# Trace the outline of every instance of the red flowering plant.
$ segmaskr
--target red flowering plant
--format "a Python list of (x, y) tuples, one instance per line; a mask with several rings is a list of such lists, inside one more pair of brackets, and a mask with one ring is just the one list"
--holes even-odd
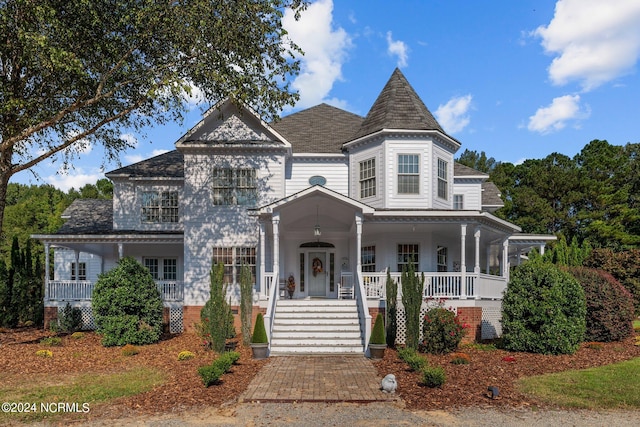
[(445, 354), (455, 351), (458, 347), (466, 331), (464, 327), (460, 322), (457, 315), (451, 310), (443, 308), (443, 303), (441, 300), (437, 306), (428, 310), (424, 318), (422, 331), (423, 335), (422, 350), (432, 354)]

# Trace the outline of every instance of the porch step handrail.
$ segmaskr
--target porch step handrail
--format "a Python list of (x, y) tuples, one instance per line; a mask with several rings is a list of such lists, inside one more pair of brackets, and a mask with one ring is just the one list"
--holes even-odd
[(356, 275), (355, 292), (355, 298), (361, 325), (361, 329), (364, 335), (363, 337), (363, 341), (365, 352), (368, 352), (368, 346), (372, 328), (371, 321), (372, 317), (369, 312), (365, 288), (363, 285), (363, 278), (362, 273), (358, 271)]
[(267, 307), (266, 313), (264, 317), (264, 321), (270, 349), (272, 338), (273, 322), (275, 317), (276, 307), (276, 303), (279, 296), (279, 291), (278, 293), (279, 286), (276, 285), (279, 283), (279, 274), (276, 272), (272, 274), (271, 286), (269, 292)]

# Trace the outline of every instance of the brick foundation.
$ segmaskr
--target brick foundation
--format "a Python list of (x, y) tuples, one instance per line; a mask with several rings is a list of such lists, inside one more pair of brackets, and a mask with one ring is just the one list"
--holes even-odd
[[(199, 323), (200, 321), (200, 313), (203, 307), (204, 306), (183, 306), (183, 327), (185, 332), (195, 332), (194, 324)], [(234, 327), (238, 335), (241, 331), (240, 306), (231, 306), (234, 319)], [(266, 309), (261, 308), (258, 306), (252, 306), (252, 332), (256, 317), (259, 312), (266, 314)]]
[(45, 330), (49, 330), (51, 321), (56, 320), (58, 316), (58, 308), (56, 307), (44, 307), (44, 328)]
[(381, 313), (384, 320), (385, 314), (385, 308), (373, 307), (369, 307), (369, 313), (371, 316), (371, 330), (373, 330), (373, 327), (378, 313)]
[(480, 307), (458, 307), (457, 312), (460, 323), (469, 326), (466, 330), (466, 333), (462, 340), (462, 343), (470, 343), (481, 340), (482, 308)]

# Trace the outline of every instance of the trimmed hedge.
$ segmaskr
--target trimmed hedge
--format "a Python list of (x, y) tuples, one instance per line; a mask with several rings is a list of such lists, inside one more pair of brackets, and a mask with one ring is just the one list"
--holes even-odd
[(99, 276), (93, 292), (92, 306), (97, 332), (102, 335), (102, 345), (107, 346), (121, 346), (127, 344), (143, 345), (157, 342), (160, 338), (162, 332), (163, 308), (161, 297), (156, 285), (148, 269), (143, 266), (130, 256), (121, 259), (115, 268)]
[(577, 280), (566, 271), (562, 271), (555, 266), (541, 261), (529, 261), (515, 269), (503, 300), (503, 314), (502, 318), (503, 330), (502, 341), (505, 349), (509, 350), (548, 354), (573, 354), (584, 339), (586, 307), (584, 292)]
[(634, 313), (633, 298), (629, 291), (624, 287), (610, 274), (603, 271), (582, 267), (576, 267), (567, 269), (580, 283), (584, 289), (586, 302), (586, 324), (585, 341), (592, 342), (607, 342), (624, 340), (633, 334), (633, 323)]

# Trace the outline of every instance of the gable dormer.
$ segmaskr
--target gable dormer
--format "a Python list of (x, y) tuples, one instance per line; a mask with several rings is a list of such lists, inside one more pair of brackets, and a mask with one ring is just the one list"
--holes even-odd
[(458, 141), (447, 135), (400, 70), (396, 69), (371, 108), (352, 140), (344, 144), (344, 149), (348, 151), (350, 159), (351, 197), (378, 208), (403, 209), (451, 209), (453, 205), (453, 175), (454, 155), (461, 145)]

